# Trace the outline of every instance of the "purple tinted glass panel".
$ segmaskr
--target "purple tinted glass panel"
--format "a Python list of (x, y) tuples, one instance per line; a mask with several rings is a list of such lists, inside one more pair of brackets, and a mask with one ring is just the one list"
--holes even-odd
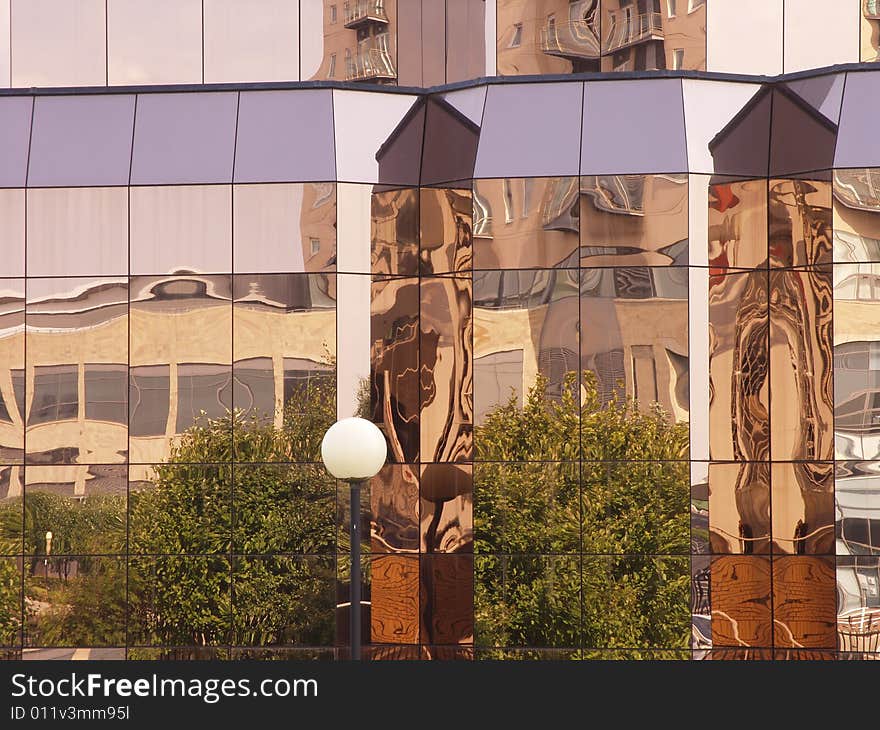
[(141, 94), (138, 100), (131, 179), (133, 185), (203, 183), (230, 183), (232, 178), (237, 104), (237, 92), (213, 93)]
[(829, 120), (835, 123), (839, 121), (845, 74), (834, 74), (813, 78), (809, 78), (791, 82), (786, 86)]
[(652, 80), (642, 81), (608, 81), (587, 83), (584, 98), (581, 174), (630, 174), (672, 172), (684, 172), (688, 171), (681, 81), (677, 79)]
[(128, 184), (131, 159), (132, 127), (134, 120), (135, 95), (89, 95), (78, 96), (38, 97), (35, 102), (28, 180), (29, 186), (104, 186)]
[(878, 126), (876, 106), (876, 99), (880, 98), (880, 72), (855, 72), (847, 74), (834, 163), (834, 167), (880, 167), (880, 145), (878, 145)]
[(577, 175), (581, 122), (583, 83), (552, 83), (548, 84), (506, 84), (489, 87), (483, 118), (482, 133), (477, 154), (475, 177), (519, 177), (565, 175)]
[(255, 182), (329, 181), (335, 179), (335, 157), (333, 131), (332, 92), (328, 90), (298, 90), (290, 91), (246, 92), (241, 94), (235, 164), (235, 182), (249, 183)]
[(12, 97), (0, 99), (0, 157), (0, 187), (24, 187), (26, 181), (28, 150), (33, 100), (29, 97)]

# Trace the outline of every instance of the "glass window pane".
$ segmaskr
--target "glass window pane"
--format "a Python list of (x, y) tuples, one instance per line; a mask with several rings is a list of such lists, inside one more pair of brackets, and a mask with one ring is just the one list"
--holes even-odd
[(182, 443), (192, 450), (200, 448), (192, 443), (193, 434), (188, 431), (195, 423), (206, 425), (202, 410), (209, 416), (220, 419), (216, 429), (220, 437), (213, 442), (220, 451), (216, 457), (199, 453), (198, 458), (214, 461), (231, 458), (231, 421), (225, 412), (232, 406), (231, 368), (232, 346), (231, 276), (203, 276), (193, 274), (172, 276), (132, 277), (130, 307), (132, 427), (130, 445), (133, 463), (160, 463), (169, 456), (172, 443)]
[(0, 126), (5, 131), (0, 137), (0, 187), (24, 187), (26, 183), (28, 158), (29, 142), (34, 101), (32, 97), (0, 97)]
[(131, 188), (130, 265), (132, 274), (157, 273), (170, 273), (182, 271), (201, 272), (230, 272), (232, 264), (231, 185), (219, 186), (168, 186)]
[[(830, 9), (822, 0), (785, 0), (783, 49), (784, 53), (784, 71), (790, 73), (840, 64), (859, 62), (859, 45), (860, 17), (845, 3)], [(823, 38), (821, 45), (816, 43), (817, 38)]]
[(238, 99), (237, 93), (144, 94), (138, 99), (131, 178), (132, 185), (188, 183), (227, 183), (232, 181), (236, 118)]
[(880, 73), (876, 72), (848, 73), (847, 77), (834, 162), (835, 168), (880, 166), (880, 150), (874, 143), (876, 136), (876, 120), (861, 100), (874, 97), (880, 88)]
[[(27, 420), (27, 461), (33, 464), (119, 463), (127, 460), (127, 425), (124, 381), (128, 360), (128, 288), (126, 279), (32, 279), (28, 280), (27, 313), (27, 383), (30, 399)], [(100, 373), (102, 377), (116, 380), (111, 411), (100, 404), (109, 405), (94, 389), (94, 377)]]
[[(596, 82), (586, 84), (583, 112), (583, 139), (581, 163), (581, 173), (586, 174), (646, 173), (657, 172), (684, 172), (688, 170), (685, 136), (681, 81), (676, 79), (654, 79), (649, 81)], [(644, 125), (644, 114), (650, 115), (651, 125)]]
[(426, 274), (468, 272), (472, 265), (472, 213), (473, 209), (472, 190), (468, 188), (421, 188), (419, 192), (420, 251), (421, 271)]
[(136, 0), (107, 0), (107, 48), (109, 85), (120, 85), (190, 83), (195, 84), (202, 83), (202, 0), (152, 0), (148, 4)]
[(834, 171), (833, 200), (834, 258), (835, 262), (871, 262), (880, 261), (880, 170), (874, 169), (851, 169)]
[(27, 194), (28, 210), (28, 274), (33, 276), (118, 275), (128, 273), (128, 189), (124, 187), (110, 188), (54, 188), (30, 189)]
[(314, 272), (334, 269), (336, 256), (336, 185), (332, 183), (304, 183), (300, 184), (236, 185), (233, 192), (234, 250), (234, 269), (238, 272)]
[(767, 267), (769, 254), (768, 241), (767, 180), (741, 180), (713, 177), (710, 182), (708, 194), (708, 264), (716, 269), (740, 268), (746, 269)]
[(38, 97), (35, 102), (32, 140), (30, 150), (28, 184), (34, 186), (128, 185), (129, 177), (135, 97), (131, 95), (111, 95), (107, 96), (76, 96)]
[(711, 9), (707, 17), (707, 45), (708, 55), (707, 70), (730, 73), (775, 75), (783, 72), (783, 0), (709, 0)]
[(742, 462), (738, 463), (713, 463), (709, 465), (708, 484), (709, 488), (708, 503), (709, 535), (710, 550), (714, 554), (768, 554), (770, 550), (771, 528), (771, 466), (765, 462)]
[(24, 309), (25, 297), (25, 283), (23, 279), (9, 279), (0, 281), (0, 460), (6, 464), (23, 462), (25, 395), (24, 383), (25, 365)]
[(11, 11), (12, 37), (12, 87), (104, 86), (107, 82), (106, 65), (105, 0), (79, 0), (59, 3), (54, 0), (13, 0)]
[(578, 175), (578, 151), (580, 143), (583, 83), (548, 83), (528, 85), (493, 85), (488, 89), (474, 176), (483, 178), (525, 176)]
[(769, 243), (770, 267), (806, 266), (831, 263), (833, 239), (832, 228), (832, 186), (830, 182), (819, 180), (788, 180), (770, 179), (769, 184), (769, 198), (768, 203), (770, 239)]
[(459, 183), (473, 177), (479, 134), (479, 120), (476, 124), (463, 115), (452, 105), (444, 101), (431, 98), (426, 106), (425, 137), (427, 141), (422, 156), (422, 184)]
[[(446, 83), (453, 83), (487, 76), (486, 67), (486, 35), (488, 10), (485, 3), (480, 0), (447, 0), (446, 5), (446, 74), (445, 79)], [(423, 33), (423, 37), (430, 37), (430, 31)], [(402, 60), (400, 64), (402, 70), (403, 66)]]
[(871, 62), (880, 60), (880, 29), (877, 22), (880, 22), (880, 9), (877, 4), (867, 0), (864, 5), (863, 12), (863, 18), (861, 21), (861, 51), (860, 56), (862, 62)]
[(235, 182), (330, 181), (336, 179), (333, 127), (332, 93), (328, 90), (300, 90), (293, 91), (245, 92), (241, 94), (236, 147)]
[[(373, 274), (403, 275), (416, 276), (419, 271), (419, 243), (420, 197), (418, 188), (402, 188), (372, 192), (370, 210), (371, 226), (370, 241), (372, 249), (371, 260), (371, 269)], [(352, 249), (355, 242), (346, 239), (343, 243), (346, 252)]]
[(713, 647), (771, 647), (773, 639), (771, 576), (771, 562), (769, 557), (743, 556), (722, 556), (711, 559), (711, 599), (712, 617), (711, 626)]
[(204, 23), (205, 83), (230, 82), (294, 81), (299, 79), (299, 6), (286, 0), (252, 0), (246, 4), (233, 0), (205, 0), (204, 5)]
[(0, 246), (4, 254), (0, 260), (0, 276), (23, 276), (25, 271), (25, 191), (21, 189), (0, 189)]

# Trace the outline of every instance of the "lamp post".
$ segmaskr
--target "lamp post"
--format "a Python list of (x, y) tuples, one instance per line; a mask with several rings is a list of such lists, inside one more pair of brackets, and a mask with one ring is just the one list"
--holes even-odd
[(350, 489), (350, 626), (351, 660), (361, 660), (361, 577), (360, 554), (360, 490), (362, 484), (377, 474), (384, 464), (387, 456), (387, 444), (381, 431), (370, 421), (355, 417), (341, 420), (332, 425), (324, 435), (321, 446), (321, 454), (324, 465), (335, 478), (349, 483)]

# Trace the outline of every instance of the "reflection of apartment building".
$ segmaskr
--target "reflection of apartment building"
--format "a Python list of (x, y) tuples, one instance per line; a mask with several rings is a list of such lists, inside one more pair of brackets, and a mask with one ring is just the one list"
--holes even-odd
[(323, 61), (313, 78), (376, 83), (392, 83), (396, 81), (396, 0), (323, 0)]
[(705, 0), (498, 0), (497, 62), (499, 75), (671, 69), (706, 69), (706, 15)]

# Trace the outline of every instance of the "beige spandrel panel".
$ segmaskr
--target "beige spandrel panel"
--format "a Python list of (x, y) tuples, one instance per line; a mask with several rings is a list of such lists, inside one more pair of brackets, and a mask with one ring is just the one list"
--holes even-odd
[(0, 88), (9, 86), (11, 82), (10, 53), (10, 0), (0, 0)]
[(784, 27), (784, 72), (788, 73), (859, 61), (859, 41), (861, 8), (865, 0), (835, 0), (832, 4), (821, 0), (785, 0)]
[(11, 82), (13, 87), (102, 86), (106, 84), (106, 55), (105, 0), (11, 0), (11, 39), (12, 43)]
[(126, 85), (192, 83), (202, 83), (202, 0), (108, 0), (107, 39), (108, 76), (110, 85)]
[(777, 75), (783, 72), (783, 0), (711, 0), (707, 5), (707, 70), (728, 73)]
[(204, 0), (204, 83), (237, 82), (293, 81), (299, 79), (299, 0)]

